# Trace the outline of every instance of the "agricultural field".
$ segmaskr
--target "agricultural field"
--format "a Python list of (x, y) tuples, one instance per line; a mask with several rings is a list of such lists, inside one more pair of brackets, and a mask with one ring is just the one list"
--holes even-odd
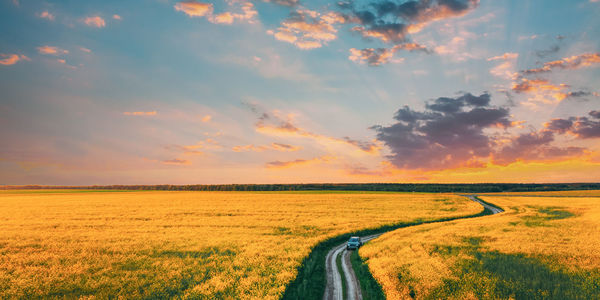
[(518, 196), (480, 196), (484, 201), (491, 202), (504, 209), (505, 213), (477, 218), (405, 228), (385, 234), (360, 249), (359, 253), (382, 288), (388, 299), (414, 298), (419, 299), (594, 299), (600, 298), (600, 205), (600, 193), (596, 191), (533, 193), (530, 197)]
[(104, 298), (126, 296), (130, 298), (207, 298), (277, 299), (282, 295), (288, 282), (295, 278), (296, 268), (316, 244), (330, 237), (360, 229), (377, 227), (388, 224), (474, 214), (482, 210), (481, 206), (463, 197), (449, 194), (338, 192), (242, 192), (93, 191), (46, 190), (42, 191), (0, 191), (0, 298), (77, 297)]

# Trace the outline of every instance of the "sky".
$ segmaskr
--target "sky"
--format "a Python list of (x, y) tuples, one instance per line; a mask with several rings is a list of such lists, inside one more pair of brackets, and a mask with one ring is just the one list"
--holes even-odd
[(0, 185), (54, 185), (391, 182), (477, 183), (482, 182), (600, 182), (600, 0), (567, 1), (553, 0), (510, 1), (460, 0), (260, 0), (170, 1), (166, 0), (122, 1), (50, 1), (0, 0)]

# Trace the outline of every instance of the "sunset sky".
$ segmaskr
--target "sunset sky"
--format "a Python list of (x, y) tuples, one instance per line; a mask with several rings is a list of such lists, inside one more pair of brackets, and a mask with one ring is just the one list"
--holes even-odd
[(279, 0), (178, 1), (160, 0), (130, 1), (50, 1), (0, 0), (0, 185), (35, 184), (64, 185), (112, 184), (163, 184), (364, 182), (600, 182), (600, 1), (371, 0), (341, 1)]

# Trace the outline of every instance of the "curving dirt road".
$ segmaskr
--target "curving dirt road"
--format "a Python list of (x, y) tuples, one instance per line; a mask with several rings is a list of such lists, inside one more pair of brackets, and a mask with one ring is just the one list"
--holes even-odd
[[(327, 284), (323, 298), (325, 300), (343, 300), (343, 290), (342, 277), (336, 263), (337, 258), (341, 253), (342, 257), (342, 273), (346, 282), (346, 299), (353, 300), (362, 299), (362, 296), (359, 282), (356, 277), (350, 261), (351, 251), (346, 250), (346, 242), (331, 249), (326, 256), (326, 264)], [(485, 203), (478, 199), (476, 195), (460, 195), (477, 202), (493, 214), (503, 212), (503, 210)], [(383, 233), (360, 237), (364, 243), (378, 237)]]

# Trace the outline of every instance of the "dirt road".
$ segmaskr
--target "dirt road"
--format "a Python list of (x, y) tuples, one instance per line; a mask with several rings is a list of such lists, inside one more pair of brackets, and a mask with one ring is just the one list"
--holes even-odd
[[(327, 284), (323, 298), (325, 300), (344, 300), (343, 289), (342, 276), (344, 276), (346, 283), (346, 295), (345, 299), (354, 300), (362, 300), (362, 295), (359, 282), (356, 277), (350, 261), (350, 257), (352, 250), (346, 250), (346, 242), (330, 249), (326, 257), (326, 264)], [(485, 208), (489, 210), (493, 215), (504, 211), (503, 210), (488, 204), (478, 199), (476, 195), (461, 195), (481, 204)], [(383, 233), (360, 237), (364, 243), (378, 237)], [(341, 262), (342, 267), (341, 274), (336, 262), (338, 255), (342, 255)]]

